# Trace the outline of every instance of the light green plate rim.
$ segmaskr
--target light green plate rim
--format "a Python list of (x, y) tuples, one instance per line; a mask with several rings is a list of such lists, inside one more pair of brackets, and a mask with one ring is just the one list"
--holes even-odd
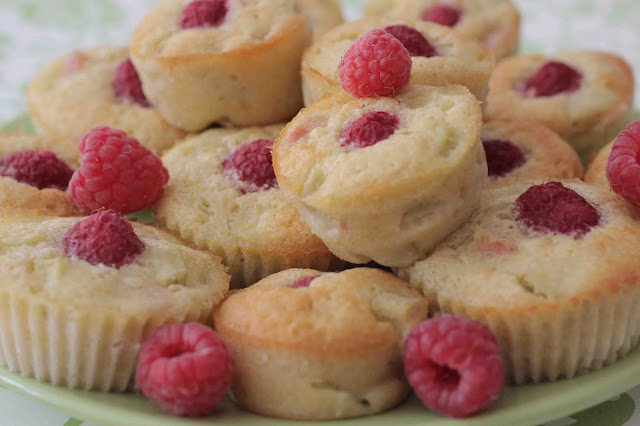
[[(620, 394), (640, 384), (640, 346), (623, 359), (611, 366), (573, 379), (535, 385), (507, 387), (498, 401), (486, 412), (471, 418), (462, 420), (449, 419), (428, 411), (414, 398), (392, 411), (375, 416), (343, 421), (339, 424), (370, 426), (386, 424), (409, 426), (517, 426), (538, 425), (579, 412)], [(253, 426), (270, 425), (275, 422), (314, 426), (335, 426), (337, 422), (299, 422), (279, 420), (259, 416), (243, 411), (229, 400), (225, 400), (221, 406), (209, 417), (201, 419), (181, 419), (173, 417), (160, 410), (149, 400), (138, 394), (114, 394), (71, 390), (28, 379), (0, 367), (0, 384), (17, 392), (54, 407), (76, 417), (102, 425), (152, 425), (156, 426), (233, 425)], [(1, 127), (0, 131), (15, 133), (33, 133), (34, 129), (28, 115), (23, 115)], [(142, 213), (141, 219), (150, 220), (148, 213)]]

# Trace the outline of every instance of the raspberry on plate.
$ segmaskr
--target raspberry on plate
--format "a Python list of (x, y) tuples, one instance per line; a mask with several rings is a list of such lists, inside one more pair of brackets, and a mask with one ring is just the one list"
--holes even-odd
[(403, 353), (405, 372), (410, 383), (419, 398), (429, 408), (451, 417), (468, 417), (488, 407), (499, 395), (504, 385), (504, 365), (496, 338), (484, 324), (465, 317), (450, 315), (443, 315), (416, 325), (405, 340)]
[(632, 123), (617, 138), (614, 142), (608, 160), (606, 170), (606, 175), (613, 191), (635, 206), (640, 208), (640, 120)]
[(83, 210), (90, 212), (104, 208), (112, 209), (121, 214), (126, 214), (148, 208), (159, 199), (169, 178), (169, 174), (159, 158), (135, 139), (120, 130), (102, 126), (91, 131), (80, 140), (78, 147), (81, 154), (82, 165), (74, 174), (70, 181), (68, 190), (71, 201)]
[(346, 91), (357, 97), (378, 97), (391, 95), (409, 84), (411, 77), (412, 61), (409, 52), (398, 39), (384, 30), (377, 29), (369, 32), (356, 41), (345, 54), (339, 66), (339, 73), (342, 86)]
[(136, 381), (143, 394), (175, 415), (192, 417), (203, 416), (214, 410), (230, 389), (233, 373), (233, 364), (224, 341), (210, 328), (198, 323), (171, 324), (162, 328), (145, 341), (140, 351), (136, 376)]
[(40, 189), (53, 188), (65, 191), (73, 174), (73, 170), (53, 152), (44, 150), (46, 151), (25, 151), (17, 152), (6, 157), (0, 162), (0, 175), (13, 178), (19, 182), (27, 184)]

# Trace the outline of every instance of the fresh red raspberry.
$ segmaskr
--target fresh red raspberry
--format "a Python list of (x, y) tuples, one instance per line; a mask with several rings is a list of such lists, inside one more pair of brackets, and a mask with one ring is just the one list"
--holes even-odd
[(635, 206), (640, 208), (640, 120), (632, 123), (618, 136), (613, 145), (608, 161), (606, 171), (607, 178), (613, 191)]
[(165, 325), (147, 339), (141, 348), (137, 366), (136, 379), (142, 393), (162, 407), (175, 415), (192, 417), (203, 416), (214, 410), (230, 389), (234, 368), (226, 346), (222, 339), (210, 328), (198, 323)]
[(599, 212), (581, 196), (573, 190), (558, 182), (549, 182), (544, 184), (532, 186), (516, 200), (517, 220), (535, 231), (543, 233), (558, 233), (572, 236), (577, 239), (581, 238), (588, 233), (591, 229), (599, 224), (600, 218)]
[(130, 222), (112, 210), (103, 210), (77, 223), (65, 233), (61, 245), (67, 257), (77, 257), (93, 265), (101, 264), (118, 269), (133, 262), (138, 255), (144, 251), (145, 245), (136, 234)]
[(382, 111), (376, 111), (374, 112), (369, 112), (350, 124), (342, 133), (340, 139), (342, 147), (359, 148), (363, 148), (371, 146), (390, 137), (399, 127), (399, 118), (394, 114)]
[(188, 4), (183, 11), (182, 20), (182, 29), (195, 28), (203, 28), (219, 26), (224, 20), (228, 11), (228, 7), (225, 0), (196, 0)]
[(525, 95), (531, 97), (547, 97), (556, 95), (562, 93), (568, 93), (573, 92), (579, 89), (583, 78), (582, 74), (575, 69), (561, 62), (554, 61), (550, 61), (545, 64), (532, 76), (525, 82), (524, 89)]
[(410, 54), (400, 41), (384, 30), (376, 29), (369, 32), (356, 41), (345, 54), (340, 64), (339, 69), (340, 80), (345, 91), (359, 98), (366, 97), (390, 96), (410, 83), (411, 76), (412, 62)]
[(412, 57), (416, 57), (416, 56), (429, 58), (438, 55), (435, 49), (424, 36), (420, 31), (406, 25), (394, 25), (392, 26), (387, 26), (384, 30), (400, 41)]
[(320, 276), (311, 276), (313, 277), (308, 277), (297, 281), (290, 285), (288, 286), (291, 288), (308, 288), (313, 281)]
[(112, 209), (121, 214), (126, 214), (148, 208), (159, 199), (169, 178), (169, 174), (159, 158), (135, 139), (128, 136), (123, 131), (103, 126), (93, 130), (81, 139), (78, 146), (81, 153), (82, 166), (76, 171), (71, 179), (68, 190), (71, 201), (82, 209), (89, 212), (105, 208)]
[(242, 183), (241, 191), (245, 194), (262, 190), (267, 190), (278, 187), (273, 165), (272, 150), (273, 141), (261, 139), (244, 145), (238, 148), (225, 159), (222, 164), (223, 174), (234, 181)]
[(501, 177), (520, 167), (526, 163), (526, 158), (524, 153), (521, 148), (516, 145), (512, 142), (507, 140), (482, 140), (486, 156), (488, 167), (488, 175), (491, 177)]
[(422, 21), (433, 22), (442, 25), (450, 27), (454, 27), (460, 20), (462, 16), (462, 11), (455, 7), (448, 5), (441, 4), (443, 5), (437, 5), (425, 11), (422, 17)]
[(112, 83), (113, 90), (117, 98), (129, 100), (138, 104), (144, 107), (150, 107), (150, 104), (143, 91), (141, 82), (138, 73), (130, 59), (128, 59), (120, 64), (115, 73)]
[(426, 407), (452, 417), (468, 417), (488, 407), (500, 394), (504, 384), (504, 365), (496, 338), (485, 324), (464, 317), (449, 315), (443, 315), (423, 322), (414, 327), (405, 341), (403, 353), (405, 373), (411, 386)]
[(73, 171), (65, 162), (61, 160), (51, 151), (25, 151), (12, 154), (4, 158), (0, 163), (0, 175), (13, 178), (19, 182), (41, 189), (50, 188), (66, 191), (73, 173)]

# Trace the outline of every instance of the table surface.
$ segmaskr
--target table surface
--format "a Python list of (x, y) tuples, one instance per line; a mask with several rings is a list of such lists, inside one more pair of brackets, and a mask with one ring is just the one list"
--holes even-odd
[[(61, 0), (53, 1), (31, 0), (0, 0), (0, 124), (25, 112), (24, 90), (27, 83), (44, 64), (75, 49), (106, 44), (125, 44), (137, 22), (159, 0)], [(640, 0), (514, 0), (523, 15), (523, 32), (521, 51), (525, 53), (552, 53), (559, 50), (578, 49), (596, 49), (612, 51), (622, 55), (632, 64), (635, 70), (640, 70)], [(0, 426), (77, 426), (89, 424), (34, 402), (0, 387)], [(568, 418), (552, 422), (548, 426), (607, 426), (640, 425), (640, 410), (635, 409), (640, 403), (640, 386), (587, 411)], [(348, 18), (356, 17), (364, 0), (345, 0)], [(636, 91), (636, 105), (640, 105), (640, 86)]]

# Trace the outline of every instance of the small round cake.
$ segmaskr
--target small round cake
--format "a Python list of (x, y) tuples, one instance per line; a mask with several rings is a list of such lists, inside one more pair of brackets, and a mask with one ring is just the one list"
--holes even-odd
[(516, 120), (535, 120), (545, 125), (569, 142), (585, 163), (631, 122), (634, 87), (634, 77), (631, 67), (620, 57), (602, 52), (581, 51), (563, 53), (550, 57), (538, 55), (520, 56), (507, 59), (498, 64), (491, 78), (487, 109), (487, 119), (502, 118)]
[(30, 113), (37, 127), (67, 150), (69, 156), (79, 157), (77, 146), (79, 139), (95, 127), (105, 125), (121, 129), (138, 140), (145, 146), (158, 155), (185, 136), (184, 132), (168, 124), (157, 110), (151, 107), (142, 91), (136, 71), (128, 58), (128, 49), (124, 47), (101, 47), (80, 52), (76, 52), (52, 62), (37, 75), (28, 88), (27, 96)]
[(78, 167), (76, 156), (58, 144), (46, 138), (33, 136), (5, 135), (0, 135), (0, 215), (5, 216), (41, 215), (46, 216), (80, 216), (81, 212), (70, 200), (66, 192), (70, 180), (74, 170)]
[(484, 101), (488, 92), (488, 82), (494, 66), (494, 60), (490, 52), (473, 40), (468, 40), (451, 29), (433, 23), (389, 18), (379, 18), (373, 17), (348, 23), (335, 28), (316, 41), (304, 54), (302, 65), (303, 90), (305, 105), (309, 105), (326, 94), (342, 91), (338, 68), (341, 60), (345, 53), (357, 39), (373, 29), (384, 29), (403, 43), (412, 57), (412, 67), (411, 78), (414, 83), (437, 86), (445, 86), (451, 84), (459, 84), (468, 88), (479, 100)]
[(304, 109), (282, 132), (274, 147), (274, 168), (281, 189), (296, 202), (301, 214), (311, 228), (337, 256), (349, 262), (364, 264), (372, 260), (382, 265), (393, 267), (406, 266), (421, 258), (437, 243), (467, 219), (475, 208), (487, 178), (487, 168), (480, 137), (482, 116), (478, 100), (463, 86), (440, 87), (411, 85), (390, 97), (356, 99), (345, 93), (329, 96)]
[(174, 237), (153, 227), (130, 222), (110, 211), (103, 211), (89, 218), (21, 219), (4, 220), (0, 226), (0, 365), (29, 378), (78, 389), (122, 392), (132, 387), (139, 348), (148, 336), (165, 324), (180, 322), (209, 322), (212, 308), (222, 299), (228, 288), (229, 278), (218, 258), (190, 248)]
[(640, 247), (640, 226), (630, 206), (611, 193), (576, 180), (536, 184), (524, 183), (485, 190), (479, 208), (467, 223), (439, 245), (428, 258), (398, 272), (424, 293), (434, 312), (459, 314), (479, 320), (487, 324), (496, 336), (504, 354), (507, 379), (518, 384), (570, 378), (584, 371), (599, 369), (626, 355), (636, 344), (640, 335), (640, 265), (636, 259)]
[(601, 187), (610, 191), (611, 187), (606, 175), (606, 171), (608, 160), (612, 150), (614, 141), (613, 141), (601, 149), (599, 153), (594, 157), (591, 163), (585, 172), (584, 181), (592, 185)]
[(307, 18), (311, 26), (313, 39), (317, 39), (328, 31), (344, 22), (341, 5), (338, 0), (296, 0), (298, 8)]
[(292, 118), (302, 106), (300, 63), (303, 51), (310, 41), (311, 27), (297, 2), (293, 0), (165, 0), (148, 13), (136, 29), (132, 39), (131, 54), (142, 81), (145, 92), (154, 106), (158, 108), (171, 124), (188, 131), (200, 131), (215, 123), (226, 125), (245, 126), (273, 124)]
[(365, 15), (372, 16), (384, 16), (432, 22), (453, 28), (465, 37), (479, 41), (499, 59), (514, 54), (518, 49), (520, 26), (520, 15), (511, 0), (379, 0), (370, 0), (365, 8)]
[(214, 311), (215, 327), (229, 348), (236, 370), (232, 389), (235, 400), (246, 409), (267, 416), (300, 420), (329, 420), (371, 415), (393, 408), (407, 398), (409, 387), (403, 373), (401, 351), (404, 338), (414, 325), (426, 318), (428, 307), (425, 299), (405, 282), (390, 274), (376, 269), (360, 268), (338, 273), (323, 273), (318, 271), (297, 269), (277, 273), (247, 289), (233, 292)]
[(293, 203), (279, 190), (273, 170), (271, 155), (271, 146), (281, 130), (282, 124), (261, 128), (233, 129), (214, 129), (189, 139), (170, 150), (162, 159), (171, 176), (163, 196), (154, 209), (157, 220), (197, 246), (223, 258), (223, 262), (230, 270), (233, 287), (246, 287), (273, 273), (295, 267), (305, 267), (323, 270), (336, 270), (344, 268), (344, 263), (335, 257), (318, 237), (313, 234), (298, 213)]
[(556, 134), (547, 128), (535, 122), (522, 121), (496, 120), (487, 122), (483, 125), (482, 138), (487, 160), (489, 179), (488, 184), (492, 186), (511, 184), (518, 182), (555, 178), (559, 179), (582, 178), (583, 168), (579, 158), (570, 145)]

